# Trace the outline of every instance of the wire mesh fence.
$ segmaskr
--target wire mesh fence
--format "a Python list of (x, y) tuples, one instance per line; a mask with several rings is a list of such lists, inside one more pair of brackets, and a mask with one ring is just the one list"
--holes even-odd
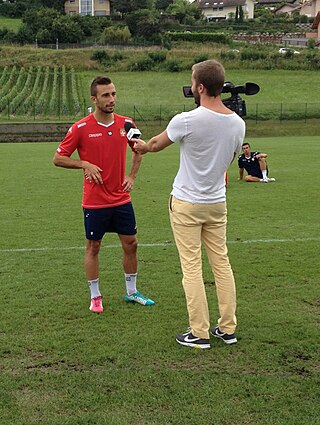
[[(35, 100), (34, 102), (29, 100), (28, 104), (21, 103), (20, 107), (17, 109), (15, 102), (8, 101), (0, 105), (0, 116), (2, 121), (21, 119), (24, 121), (40, 121), (44, 120), (67, 121), (76, 121), (87, 115), (93, 110), (88, 100), (77, 100), (74, 102), (67, 102), (62, 96), (49, 105), (43, 105), (39, 109), (39, 102)], [(306, 121), (309, 119), (320, 119), (320, 102), (292, 103), (259, 103), (246, 105), (246, 114), (245, 118), (256, 121), (275, 120), (283, 121), (292, 120), (297, 120)], [(116, 113), (127, 116), (139, 121), (149, 121), (163, 123), (167, 122), (176, 114), (193, 109), (194, 105), (192, 103), (168, 104), (131, 104), (118, 102), (116, 108)]]

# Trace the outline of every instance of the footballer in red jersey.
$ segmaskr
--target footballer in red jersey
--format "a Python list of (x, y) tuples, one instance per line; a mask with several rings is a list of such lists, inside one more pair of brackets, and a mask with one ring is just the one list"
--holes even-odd
[(82, 204), (83, 208), (95, 209), (112, 207), (124, 204), (130, 202), (130, 195), (128, 190), (130, 186), (124, 190), (124, 186), (126, 165), (126, 152), (128, 143), (133, 151), (133, 142), (128, 141), (124, 127), (125, 121), (134, 122), (129, 118), (123, 117), (113, 113), (113, 122), (106, 124), (99, 122), (95, 119), (94, 114), (91, 114), (72, 126), (58, 148), (57, 153), (61, 156), (70, 156), (76, 149), (80, 158), (98, 166), (101, 170), (100, 172), (102, 183), (89, 180), (88, 174), (84, 180), (84, 187)]
[[(89, 309), (93, 312), (99, 313), (103, 312), (102, 299), (99, 287), (99, 253), (104, 233), (113, 232), (118, 234), (123, 250), (123, 264), (126, 287), (125, 301), (129, 303), (137, 303), (148, 306), (155, 304), (152, 300), (142, 295), (136, 288), (137, 269), (138, 265), (137, 252), (136, 223), (130, 195), (141, 161), (141, 156), (133, 148), (133, 142), (129, 141), (125, 129), (126, 122), (135, 127), (131, 118), (118, 115), (114, 112), (116, 101), (116, 89), (109, 77), (98, 77), (91, 83), (91, 100), (95, 106), (95, 111), (86, 117), (72, 125), (56, 152), (53, 159), (54, 164), (63, 168), (82, 169), (84, 173), (83, 195), (82, 202), (86, 235), (85, 271), (90, 290), (91, 302)], [(132, 151), (132, 158), (130, 171), (126, 176), (126, 153), (128, 144)], [(76, 150), (80, 159), (71, 157)]]

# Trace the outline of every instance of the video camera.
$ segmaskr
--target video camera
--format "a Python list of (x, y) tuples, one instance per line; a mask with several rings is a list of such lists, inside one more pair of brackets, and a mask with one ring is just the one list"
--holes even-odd
[[(235, 86), (232, 82), (225, 82), (223, 86), (222, 93), (229, 93), (231, 94), (230, 98), (222, 99), (223, 104), (231, 110), (237, 113), (241, 117), (246, 115), (246, 105), (244, 100), (240, 97), (239, 92), (248, 95), (253, 95), (259, 92), (260, 88), (258, 84), (248, 82), (243, 85), (239, 86)], [(183, 92), (185, 97), (190, 98), (194, 97), (190, 86), (183, 86)], [(201, 106), (197, 103), (196, 101), (197, 106)]]

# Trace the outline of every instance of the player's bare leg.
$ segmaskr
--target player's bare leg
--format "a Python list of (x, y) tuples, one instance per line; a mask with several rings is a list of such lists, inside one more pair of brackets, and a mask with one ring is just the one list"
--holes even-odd
[(258, 177), (252, 176), (250, 175), (246, 175), (248, 176), (244, 176), (246, 177), (244, 178), (246, 182), (259, 182), (262, 180)]
[(90, 290), (91, 299), (91, 303), (89, 309), (93, 312), (99, 313), (103, 312), (102, 297), (99, 288), (99, 255), (101, 244), (101, 240), (97, 241), (93, 240), (87, 240), (86, 245), (86, 250), (85, 254), (84, 263), (85, 273), (88, 281), (88, 285)]
[(134, 302), (144, 305), (148, 306), (154, 304), (154, 301), (144, 296), (137, 290), (136, 285), (138, 262), (137, 250), (138, 244), (137, 239), (135, 235), (118, 235), (121, 242), (123, 251), (123, 267), (125, 275), (126, 288), (126, 292), (125, 301), (129, 303)]

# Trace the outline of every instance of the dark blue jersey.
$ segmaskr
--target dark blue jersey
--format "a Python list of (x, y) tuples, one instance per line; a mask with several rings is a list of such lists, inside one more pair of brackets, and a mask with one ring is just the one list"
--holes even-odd
[(243, 168), (247, 171), (248, 175), (254, 176), (262, 179), (262, 175), (259, 163), (259, 160), (254, 157), (260, 153), (261, 152), (251, 152), (250, 157), (246, 157), (244, 153), (238, 157), (238, 164), (239, 168)]

